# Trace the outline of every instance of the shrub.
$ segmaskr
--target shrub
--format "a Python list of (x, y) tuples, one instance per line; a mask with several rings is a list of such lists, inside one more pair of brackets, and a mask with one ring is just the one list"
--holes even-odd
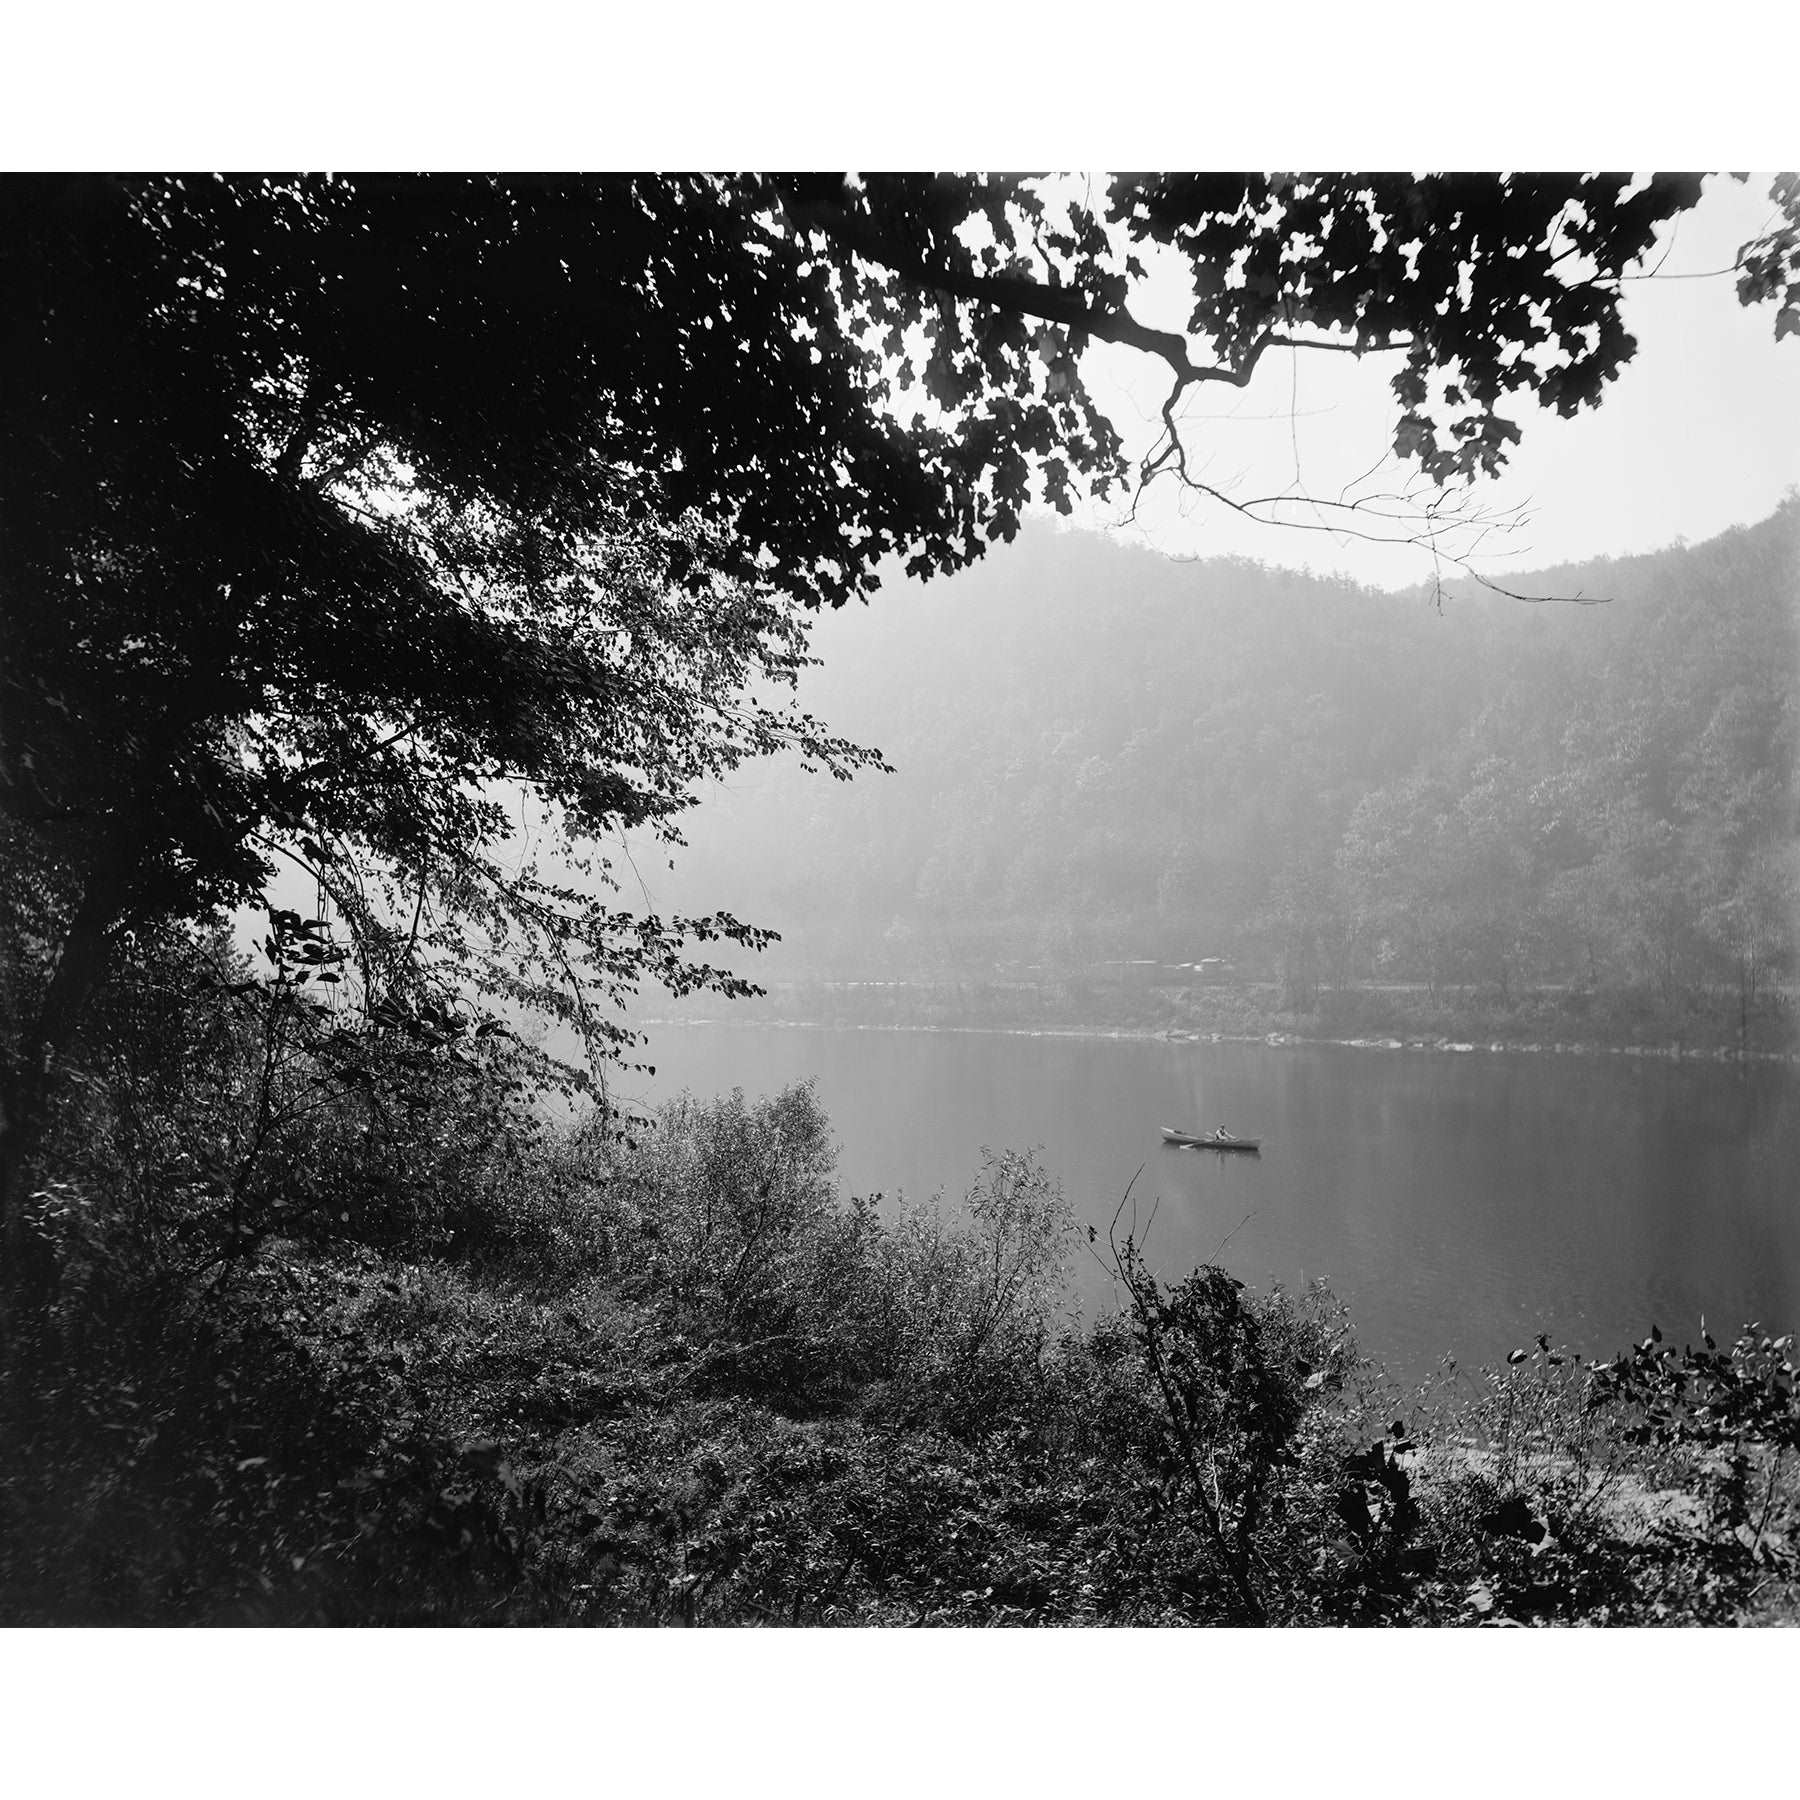
[(803, 1408), (839, 1402), (856, 1376), (856, 1338), (875, 1222), (872, 1207), (839, 1205), (834, 1178), (837, 1149), (811, 1083), (751, 1104), (741, 1090), (705, 1103), (686, 1093), (661, 1109), (640, 1142), (613, 1146), (600, 1186), (613, 1266), (625, 1290), (657, 1307), (675, 1350), (695, 1366), (695, 1381), (724, 1382)]
[(900, 1202), (869, 1238), (872, 1261), (860, 1324), (864, 1367), (882, 1388), (870, 1403), (897, 1418), (929, 1417), (961, 1432), (977, 1431), (1042, 1401), (1045, 1358), (1056, 1332), (1066, 1291), (1067, 1262), (1075, 1241), (1074, 1219), (1060, 1189), (1029, 1152), (983, 1150), (981, 1174), (965, 1196), (962, 1218), (948, 1216), (942, 1194), (925, 1204)]
[(1721, 1348), (1702, 1325), (1702, 1347), (1675, 1349), (1656, 1328), (1628, 1353), (1591, 1369), (1591, 1405), (1621, 1412), (1626, 1441), (1675, 1458), (1694, 1484), (1704, 1504), (1706, 1526), (1718, 1548), (1740, 1552), (1751, 1564), (1791, 1566), (1800, 1547), (1791, 1537), (1800, 1519), (1788, 1474), (1790, 1456), (1800, 1448), (1800, 1381), (1792, 1335), (1770, 1336), (1753, 1323), (1727, 1348)]
[(1331, 1336), (1331, 1325), (1318, 1309), (1307, 1319), (1280, 1293), (1258, 1299), (1222, 1267), (1204, 1266), (1173, 1286), (1165, 1286), (1148, 1267), (1137, 1241), (1110, 1242), (1115, 1269), (1126, 1293), (1131, 1334), (1159, 1404), (1149, 1448), (1156, 1473), (1169, 1502), (1179, 1497), (1196, 1522), (1201, 1543), (1229, 1587), (1233, 1610), (1255, 1622), (1266, 1620), (1269, 1610), (1255, 1570), (1261, 1560), (1259, 1537), (1272, 1510), (1285, 1509), (1302, 1424), (1320, 1392), (1343, 1376), (1353, 1358), (1346, 1336)]

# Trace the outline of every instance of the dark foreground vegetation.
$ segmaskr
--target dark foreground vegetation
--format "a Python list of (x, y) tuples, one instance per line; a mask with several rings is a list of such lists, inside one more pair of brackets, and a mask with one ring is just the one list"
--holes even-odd
[[(1253, 1294), (1218, 1267), (1166, 1279), (1123, 1206), (1113, 1234), (1077, 1231), (1060, 1194), (1028, 1156), (991, 1155), (962, 1209), (840, 1196), (828, 1123), (809, 1091), (676, 1103), (627, 1144), (598, 1115), (552, 1125), (536, 1114), (505, 1034), (370, 1026), (313, 995), (332, 955), (322, 936), (276, 921), (273, 980), (255, 983), (220, 940), (172, 938), (141, 954), (113, 988), (55, 1128), (56, 1178), (30, 1201), (31, 1266), (9, 1297), (0, 1426), (0, 1616), (6, 1623), (630, 1624), (1723, 1623), (1782, 1616), (1791, 1606), (1799, 1412), (1789, 1340), (1646, 1342), (1599, 1366), (1539, 1342), (1501, 1369), (1399, 1398), (1358, 1358), (1348, 1322), (1327, 1292)], [(1075, 1254), (1102, 1255), (1117, 1275), (1118, 1311), (1086, 1322), (1068, 1313), (1062, 1278)]]

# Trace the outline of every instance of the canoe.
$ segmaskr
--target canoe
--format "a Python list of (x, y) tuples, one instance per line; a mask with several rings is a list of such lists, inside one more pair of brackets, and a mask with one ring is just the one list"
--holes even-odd
[(1166, 1142), (1175, 1147), (1256, 1153), (1260, 1153), (1260, 1140), (1247, 1139), (1221, 1132), (1193, 1134), (1164, 1127), (1162, 1132)]
[(1260, 1140), (1241, 1138), (1220, 1129), (1205, 1133), (1191, 1133), (1164, 1126), (1161, 1133), (1166, 1142), (1175, 1146), (1226, 1151), (1260, 1152)]

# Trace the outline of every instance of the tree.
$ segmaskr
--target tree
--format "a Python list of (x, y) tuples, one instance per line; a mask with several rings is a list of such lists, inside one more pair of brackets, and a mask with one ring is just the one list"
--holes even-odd
[[(668, 177), (7, 178), (0, 189), (0, 810), (5, 838), (4, 1218), (10, 1234), (50, 1095), (91, 998), (132, 934), (259, 901), (277, 861), (306, 868), (352, 930), (357, 997), (373, 1029), (534, 1006), (578, 1029), (596, 1063), (630, 1045), (607, 1006), (642, 978), (741, 987), (689, 947), (765, 936), (728, 915), (667, 922), (613, 905), (618, 874), (595, 847), (632, 826), (675, 837), (694, 782), (788, 743), (841, 777), (876, 759), (755, 688), (791, 682), (805, 659), (807, 610), (869, 593), (890, 554), (919, 576), (964, 565), (1017, 530), (1022, 510), (1134, 478), (1080, 374), (1089, 343), (1129, 344), (1169, 366), (1166, 440), (1134, 477), (1191, 480), (1176, 406), (1196, 383), (1244, 384), (1270, 347), (1403, 355), (1395, 449), (1439, 485), (1496, 470), (1519, 429), (1500, 409), (1509, 394), (1569, 412), (1594, 402), (1634, 348), (1618, 320), (1619, 279), (1700, 188), (1684, 177), (1122, 177), (1097, 209), (1053, 184), (999, 177)], [(1742, 299), (1794, 312), (1800, 192), (1787, 183), (1780, 227), (1744, 251)], [(1197, 294), (1186, 334), (1149, 329), (1129, 309), (1147, 245), (1184, 258)], [(545, 872), (541, 834), (590, 886)]]
[(618, 911), (539, 874), (512, 829), (516, 791), (558, 820), (570, 852), (629, 825), (670, 830), (695, 779), (789, 741), (841, 774), (871, 760), (793, 712), (744, 698), (753, 677), (792, 682), (805, 638), (793, 598), (842, 598), (850, 570), (895, 546), (894, 520), (949, 562), (959, 556), (935, 451), (866, 404), (851, 345), (802, 341), (795, 324), (831, 312), (826, 281), (720, 183), (300, 182), (10, 182), (5, 188), (7, 462), (0, 525), (6, 631), (5, 787), (13, 881), (7, 941), (36, 947), (13, 971), (5, 1114), (16, 1169), (85, 1004), (125, 935), (154, 921), (257, 900), (278, 856), (309, 868), (357, 932), (367, 1006), (415, 1004), (432, 985), (559, 1012), (603, 1052), (621, 1038), (596, 1001), (648, 970), (679, 984), (723, 978), (681, 956), (689, 937), (755, 935), (728, 918), (670, 924)]
[[(783, 185), (790, 218), (886, 278), (884, 291), (936, 295), (919, 321), (929, 350), (923, 384), (984, 457), (997, 451), (996, 480), (1003, 495), (1024, 492), (1027, 450), (1040, 455), (1046, 498), (1061, 503), (1073, 464), (1028, 410), (1009, 433), (1007, 413), (986, 408), (996, 349), (1012, 367), (1033, 348), (1047, 367), (1047, 388), (1092, 417), (1078, 361), (1093, 340), (1133, 347), (1168, 366), (1161, 435), (1136, 472), (1141, 484), (1166, 477), (1237, 511), (1310, 529), (1414, 535), (1443, 551), (1469, 522), (1453, 490), (1502, 468), (1522, 429), (1509, 407), (1527, 398), (1566, 417), (1597, 404), (1637, 347), (1620, 318), (1621, 281), (1652, 249), (1657, 229), (1700, 199), (1698, 175), (1270, 174), (1124, 175), (1110, 184), (1103, 214), (1072, 204), (1059, 220), (1041, 195), (1007, 181), (878, 177), (850, 187), (831, 176)], [(1203, 481), (1190, 461), (1179, 408), (1191, 389), (1211, 384), (1247, 387), (1264, 355), (1277, 349), (1404, 358), (1390, 385), (1400, 412), (1392, 443), (1438, 494), (1421, 509), (1388, 495), (1336, 502), (1310, 495), (1233, 496)], [(1774, 183), (1772, 225), (1737, 256), (1739, 300), (1777, 306), (1776, 337), (1800, 330), (1800, 178), (1784, 174)], [(1169, 251), (1185, 266), (1195, 300), (1183, 333), (1146, 327), (1125, 303), (1143, 269), (1138, 249)], [(880, 315), (891, 354), (902, 346), (901, 323), (863, 287), (857, 297)], [(1117, 438), (1098, 428), (1090, 441), (1111, 449)]]

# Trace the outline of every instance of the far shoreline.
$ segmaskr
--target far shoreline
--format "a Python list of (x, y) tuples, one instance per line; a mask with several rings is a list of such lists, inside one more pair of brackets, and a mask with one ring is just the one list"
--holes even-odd
[(1731, 1046), (1704, 1047), (1675, 1044), (1609, 1044), (1584, 1041), (1515, 1043), (1433, 1039), (1319, 1037), (1298, 1032), (1234, 1033), (1177, 1028), (1081, 1026), (1030, 1026), (941, 1022), (845, 1020), (788, 1017), (752, 1018), (739, 1015), (646, 1016), (633, 1021), (634, 1029), (708, 1027), (1053, 1038), (1093, 1041), (1162, 1042), (1176, 1044), (1233, 1044), (1271, 1048), (1324, 1048), (1438, 1055), (1487, 1054), (1623, 1057), (1675, 1063), (1800, 1065), (1800, 1050), (1747, 1049)]

